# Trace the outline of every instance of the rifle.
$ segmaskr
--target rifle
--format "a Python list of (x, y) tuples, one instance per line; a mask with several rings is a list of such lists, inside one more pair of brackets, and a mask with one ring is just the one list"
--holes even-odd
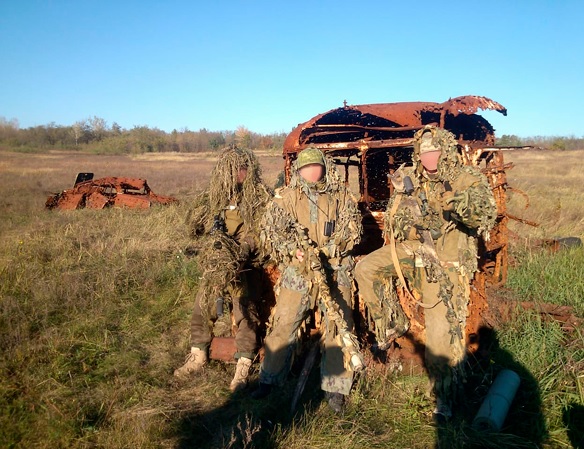
[(296, 407), (298, 401), (305, 387), (308, 377), (313, 366), (315, 361), (318, 350), (318, 342), (314, 341), (312, 344), (308, 354), (303, 365), (296, 387), (294, 395), (292, 399), (290, 410), (290, 414), (292, 415)]
[[(306, 265), (313, 273), (315, 282), (318, 288), (319, 294), (319, 298), (324, 306), (324, 312), (330, 321), (335, 323), (340, 340), (342, 350), (346, 366), (354, 372), (361, 372), (365, 367), (364, 359), (359, 349), (359, 344), (354, 334), (349, 331), (347, 323), (339, 306), (332, 298), (326, 279), (323, 266), (323, 259), (324, 255), (319, 251), (317, 245), (306, 234), (303, 228), (298, 224), (295, 225), (300, 235), (300, 246), (307, 257)], [(292, 414), (303, 391), (308, 377), (314, 363), (317, 351), (317, 342), (314, 342), (311, 348), (303, 366), (292, 401), (290, 412)]]

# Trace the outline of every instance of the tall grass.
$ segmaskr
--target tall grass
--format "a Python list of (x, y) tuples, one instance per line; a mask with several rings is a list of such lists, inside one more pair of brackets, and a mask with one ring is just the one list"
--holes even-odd
[(514, 265), (510, 271), (507, 286), (515, 292), (518, 298), (528, 301), (539, 301), (553, 304), (573, 306), (580, 317), (584, 315), (584, 247), (577, 247), (570, 249), (565, 249), (555, 253), (544, 250), (538, 250), (524, 249), (515, 253)]
[[(584, 404), (584, 343), (581, 332), (566, 334), (558, 324), (527, 312), (497, 328), (499, 349), (493, 352), (489, 364), (473, 367), (462, 406), (463, 413), (446, 426), (435, 426), (430, 418), (433, 405), (426, 394), (427, 380), (423, 374), (393, 372), (385, 365), (370, 363), (368, 371), (358, 379), (345, 413), (338, 416), (331, 413), (318, 387), (318, 366), (313, 371), (295, 416), (288, 413), (299, 369), (296, 365), (287, 384), (267, 401), (253, 401), (246, 392), (233, 395), (227, 390), (234, 366), (212, 361), (203, 374), (186, 383), (176, 383), (172, 375), (188, 349), (189, 320), (199, 275), (196, 258), (186, 257), (184, 249), (191, 244), (184, 220), (190, 200), (207, 181), (213, 158), (157, 157), (92, 156), (61, 153), (42, 155), (0, 152), (0, 421), (0, 447), (27, 448), (161, 448), (307, 448), (378, 448), (477, 447), (570, 447), (579, 432), (576, 418)], [(182, 204), (140, 211), (120, 210), (49, 212), (43, 208), (47, 194), (69, 187), (78, 171), (94, 171), (97, 176), (115, 175), (145, 177), (156, 193), (178, 196)], [(509, 283), (516, 299), (535, 299), (573, 306), (582, 317), (582, 250), (558, 253), (514, 252), (518, 264), (511, 268)], [(523, 383), (502, 432), (488, 435), (474, 431), (470, 424), (493, 377), (502, 366), (518, 370)], [(280, 156), (261, 155), (268, 180), (275, 180), (281, 164)]]
[(31, 230), (14, 240), (4, 241), (2, 247), (0, 340), (4, 353), (1, 386), (5, 412), (0, 427), (6, 430), (24, 417), (35, 422), (35, 432), (17, 430), (9, 439), (27, 445), (65, 446), (70, 439), (85, 439), (97, 428), (107, 423), (115, 409), (135, 402), (153, 386), (160, 386), (172, 364), (170, 356), (179, 339), (172, 324), (184, 318), (176, 304), (191, 296), (196, 278), (196, 264), (185, 259), (180, 250), (184, 248), (185, 236), (179, 208), (167, 208), (144, 213), (115, 209), (103, 211), (78, 210), (74, 216), (66, 213), (51, 213), (33, 222)]

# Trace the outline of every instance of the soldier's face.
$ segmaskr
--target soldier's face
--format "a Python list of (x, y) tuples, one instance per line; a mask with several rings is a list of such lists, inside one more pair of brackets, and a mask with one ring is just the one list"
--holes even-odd
[(298, 172), (303, 179), (309, 183), (313, 183), (317, 182), (321, 180), (324, 174), (324, 167), (319, 164), (309, 164), (300, 168)]
[(248, 168), (244, 166), (245, 167), (240, 167), (238, 171), (238, 183), (241, 184), (243, 183), (247, 175), (248, 169)]
[(429, 151), (420, 154), (420, 159), (422, 164), (426, 170), (431, 173), (436, 172), (438, 163), (442, 151)]

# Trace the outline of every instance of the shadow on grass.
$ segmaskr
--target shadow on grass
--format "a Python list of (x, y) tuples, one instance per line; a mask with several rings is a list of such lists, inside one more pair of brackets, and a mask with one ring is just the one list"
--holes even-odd
[[(435, 433), (435, 448), (528, 448), (540, 447), (548, 435), (541, 408), (541, 399), (538, 383), (526, 368), (515, 360), (512, 354), (499, 346), (496, 332), (489, 328), (482, 328), (478, 335), (479, 348), (473, 357), (465, 362), (466, 382), (455, 400), (452, 419), (445, 423), (434, 423)], [(258, 385), (251, 384), (247, 390), (230, 395), (228, 401), (213, 409), (183, 415), (175, 428), (179, 449), (196, 448), (264, 448), (268, 449), (280, 447), (288, 430), (302, 425), (306, 417), (314, 414), (325, 397), (320, 387), (320, 376), (317, 359), (312, 369), (302, 396), (294, 414), (289, 411), (300, 371), (308, 351), (303, 351), (303, 355), (295, 364), (284, 386), (275, 390), (264, 400), (254, 400), (249, 395)], [(503, 369), (511, 369), (519, 375), (521, 382), (500, 432), (473, 429), (472, 423), (493, 381)], [(574, 404), (565, 413), (564, 419), (570, 430), (570, 438), (575, 448), (580, 448), (582, 437), (581, 417), (584, 412), (581, 406)], [(425, 345), (414, 341), (416, 350), (421, 356), (426, 350)]]
[[(478, 331), (478, 350), (466, 363), (465, 370), (468, 375), (463, 394), (455, 403), (452, 420), (445, 424), (436, 426), (436, 448), (528, 448), (539, 447), (548, 435), (541, 407), (541, 398), (539, 386), (536, 380), (522, 364), (516, 361), (511, 353), (500, 347), (496, 333), (492, 328), (484, 327)], [(518, 374), (521, 382), (510, 407), (502, 428), (499, 432), (488, 430), (478, 430), (472, 427), (472, 423), (495, 378), (504, 369), (509, 369)]]
[(563, 421), (568, 430), (568, 436), (574, 449), (584, 449), (584, 406), (576, 403), (572, 402), (565, 409), (563, 413)]
[(261, 400), (253, 400), (249, 394), (257, 388), (257, 381), (249, 384), (245, 390), (231, 394), (227, 402), (221, 406), (208, 411), (191, 413), (182, 417), (176, 429), (178, 440), (177, 449), (196, 448), (200, 449), (235, 448), (246, 448), (267, 449), (279, 447), (277, 440), (290, 427), (301, 422), (306, 414), (312, 414), (319, 406), (325, 396), (320, 388), (320, 377), (317, 359), (311, 371), (302, 395), (294, 412), (290, 410), (300, 371), (305, 359), (303, 354), (294, 365), (284, 386), (273, 390), (269, 396)]

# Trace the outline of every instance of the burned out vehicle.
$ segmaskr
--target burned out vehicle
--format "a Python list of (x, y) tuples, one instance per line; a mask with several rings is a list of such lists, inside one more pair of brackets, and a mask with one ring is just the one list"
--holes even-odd
[[(478, 167), (488, 178), (497, 203), (498, 213), (497, 221), (488, 241), (481, 240), (479, 244), (479, 270), (475, 274), (472, 284), (466, 331), (467, 341), (473, 342), (488, 310), (486, 286), (503, 284), (506, 278), (508, 249), (507, 232), (506, 191), (507, 184), (505, 171), (511, 164), (505, 165), (502, 152), (495, 147), (494, 129), (487, 120), (476, 113), (480, 110), (493, 110), (506, 115), (506, 109), (495, 101), (479, 96), (461, 96), (441, 103), (423, 102), (411, 102), (344, 106), (318, 115), (296, 127), (285, 140), (283, 152), (286, 182), (290, 180), (290, 167), (300, 151), (308, 147), (316, 147), (333, 158), (346, 182), (358, 197), (363, 219), (364, 237), (359, 250), (363, 255), (384, 245), (382, 234), (383, 216), (393, 188), (388, 175), (404, 164), (411, 164), (414, 133), (426, 125), (436, 125), (448, 130), (456, 136), (463, 162)], [(402, 298), (402, 306), (411, 321), (410, 338), (402, 337), (397, 342), (404, 351), (414, 351), (412, 340), (424, 341), (423, 313)], [(367, 313), (360, 305), (362, 316)]]
[(148, 208), (154, 204), (168, 205), (179, 201), (174, 198), (155, 194), (148, 185), (146, 180), (138, 178), (112, 177), (93, 179), (93, 173), (79, 173), (72, 188), (48, 197), (44, 207), (48, 209), (62, 209), (66, 210), (86, 208), (102, 209), (107, 207)]

